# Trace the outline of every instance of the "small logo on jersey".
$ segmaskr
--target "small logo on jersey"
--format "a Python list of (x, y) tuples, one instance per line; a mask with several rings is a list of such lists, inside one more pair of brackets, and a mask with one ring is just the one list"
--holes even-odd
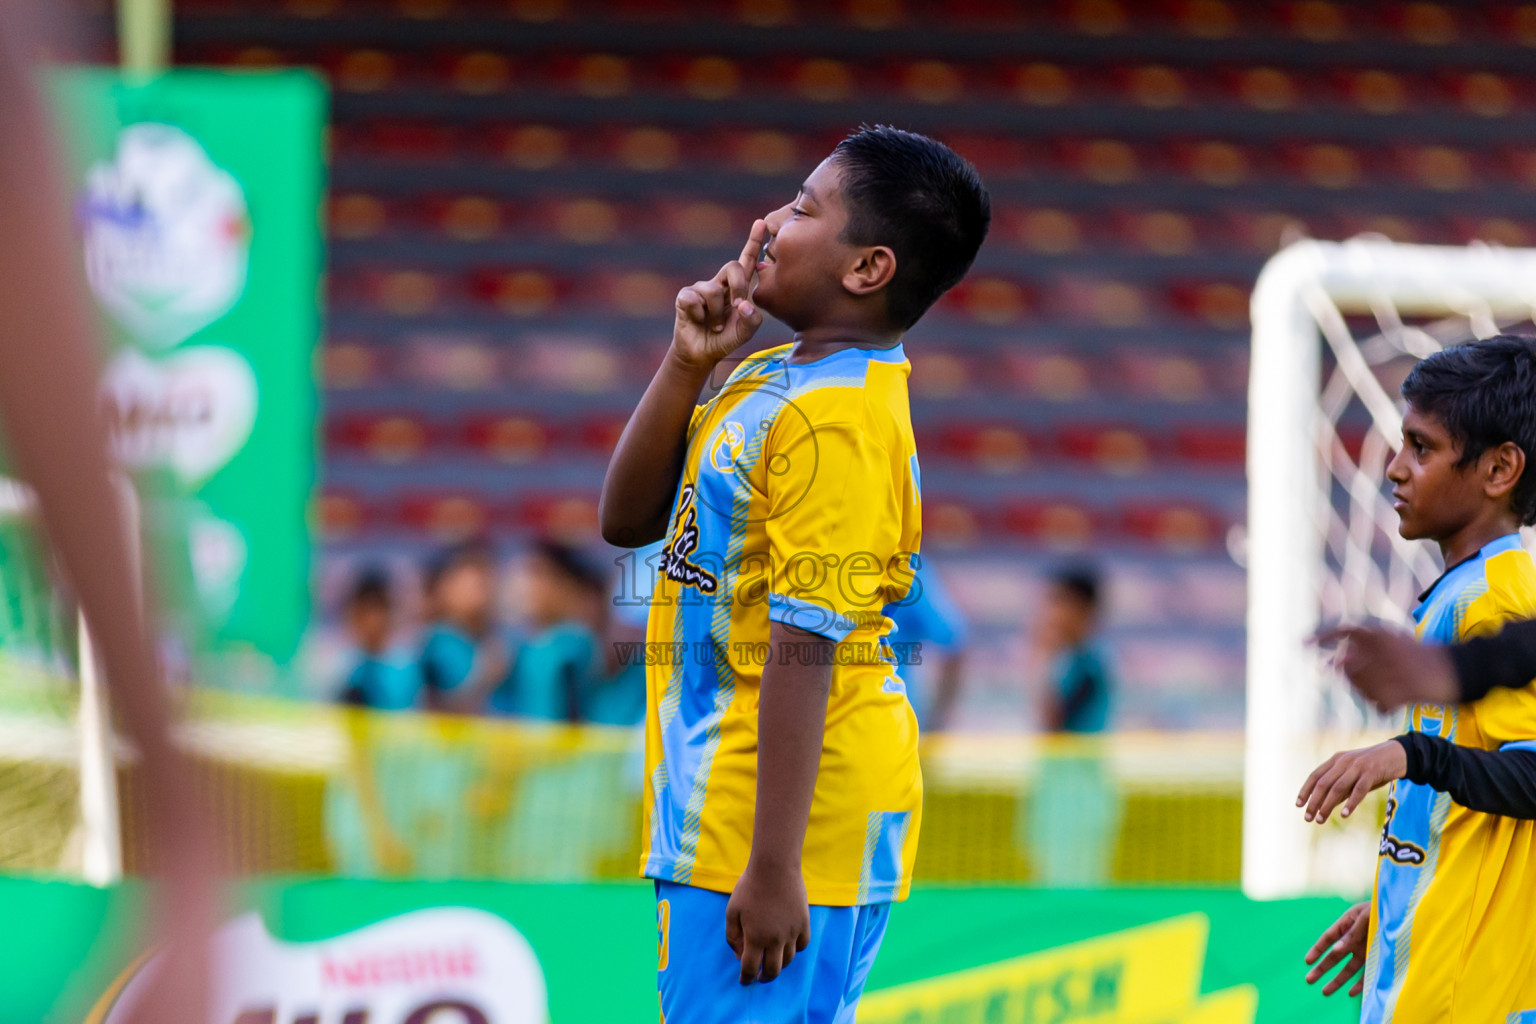
[(1386, 817), (1382, 831), (1379, 848), (1379, 855), (1387, 857), (1395, 863), (1413, 866), (1421, 865), (1425, 862), (1426, 856), (1424, 849), (1416, 844), (1393, 836), (1390, 832), (1393, 818), (1398, 805), (1396, 798), (1389, 798), (1387, 802)]
[(698, 550), (699, 532), (693, 500), (695, 492), (694, 485), (684, 485), (681, 494), (681, 502), (678, 514), (678, 527), (673, 541), (664, 547), (661, 560), (661, 571), (670, 579), (685, 586), (692, 586), (706, 594), (714, 594), (718, 588), (718, 578), (688, 558)]
[(710, 463), (718, 472), (725, 473), (734, 472), (737, 460), (741, 457), (745, 442), (745, 433), (742, 424), (734, 421), (727, 421), (716, 436), (710, 450)]

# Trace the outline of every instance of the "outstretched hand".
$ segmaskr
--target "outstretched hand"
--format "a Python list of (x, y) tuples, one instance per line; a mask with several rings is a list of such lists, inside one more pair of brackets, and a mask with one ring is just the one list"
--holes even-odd
[(1451, 660), (1444, 648), (1420, 643), (1407, 632), (1378, 626), (1347, 626), (1321, 631), (1313, 640), (1322, 647), (1338, 647), (1336, 663), (1356, 691), (1379, 710), (1384, 712), (1416, 703), (1451, 704), (1459, 702), (1459, 691)]
[[(1351, 907), (1323, 933), (1306, 954), (1305, 962), (1313, 966), (1306, 976), (1306, 983), (1314, 984), (1326, 975), (1347, 956), (1349, 961), (1322, 987), (1322, 995), (1330, 996), (1361, 971), (1366, 961), (1366, 945), (1369, 927), (1369, 904), (1362, 902)], [(1365, 978), (1361, 975), (1349, 991), (1349, 996), (1358, 996), (1362, 993)]]
[(1370, 791), (1407, 774), (1407, 754), (1403, 746), (1394, 740), (1389, 740), (1372, 747), (1335, 754), (1314, 770), (1302, 786), (1296, 801), (1298, 807), (1306, 806), (1305, 817), (1310, 822), (1325, 823), (1333, 810), (1342, 803), (1341, 817), (1348, 817)]
[(711, 369), (727, 355), (752, 338), (762, 323), (762, 314), (752, 301), (757, 271), (757, 263), (768, 237), (767, 222), (758, 219), (754, 224), (747, 242), (739, 258), (725, 264), (713, 278), (683, 288), (677, 295), (673, 345), (674, 353), (690, 366)]

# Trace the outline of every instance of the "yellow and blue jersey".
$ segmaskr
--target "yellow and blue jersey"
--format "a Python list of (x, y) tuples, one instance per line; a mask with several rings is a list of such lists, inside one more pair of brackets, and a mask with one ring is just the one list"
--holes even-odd
[[(1536, 1020), (1536, 859), (1536, 823), (1468, 810), (1430, 787), (1399, 778), (1389, 790), (1386, 821), (1381, 834), (1366, 967), (1362, 1023), (1377, 1024), (1438, 1021), (1493, 1022)], [(1415, 614), (1420, 640), (1444, 645), (1497, 630), (1505, 621), (1536, 617), (1536, 566), (1514, 533), (1487, 544), (1474, 557), (1449, 569), (1422, 598)], [(1536, 748), (1536, 686), (1495, 692), (1472, 704), (1453, 706), (1419, 704), (1408, 710), (1407, 727), (1479, 749)]]
[(749, 356), (690, 423), (686, 458), (654, 589), (648, 627), (644, 876), (729, 893), (745, 867), (751, 846), (756, 790), (758, 697), (773, 621), (835, 641), (823, 749), (801, 862), (809, 901), (822, 906), (855, 906), (906, 898), (921, 816), (922, 785), (917, 756), (917, 725), (886, 639), (891, 623), (881, 610), (907, 593), (920, 540), (920, 474), (910, 420), (907, 385), (910, 368), (902, 349), (844, 349), (809, 364), (789, 364), (790, 345)]

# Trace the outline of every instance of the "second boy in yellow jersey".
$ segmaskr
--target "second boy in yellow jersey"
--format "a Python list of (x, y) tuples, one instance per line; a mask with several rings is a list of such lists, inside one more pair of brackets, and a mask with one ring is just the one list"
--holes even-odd
[[(602, 508), (604, 538), (631, 548), (665, 538), (648, 623), (644, 875), (655, 880), (660, 948), (658, 983), (662, 1020), (675, 1024), (850, 1024), (889, 917), (889, 904), (906, 897), (920, 826), (922, 791), (915, 717), (897, 674), (884, 607), (910, 593), (921, 537), (921, 479), (909, 415), (903, 333), (967, 271), (987, 231), (991, 203), (974, 169), (939, 142), (882, 126), (853, 133), (807, 178), (795, 200), (758, 222), (740, 259), (679, 293), (671, 348), (621, 438), (605, 480)], [(721, 359), (755, 334), (764, 310), (793, 329), (795, 341), (748, 357), (707, 404), (695, 410), (695, 398)]]
[[(1497, 779), (1510, 776), (1500, 761), (1527, 757), (1536, 744), (1536, 686), (1495, 692), (1474, 703), (1448, 706), (1421, 704), (1408, 709), (1406, 734), (1373, 748), (1337, 755), (1315, 772), (1301, 793), (1309, 820), (1323, 820), (1342, 801), (1346, 815), (1372, 787), (1391, 781), (1380, 840), (1374, 898), (1348, 912), (1314, 947), (1309, 962), (1333, 945), (1308, 980), (1314, 980), (1348, 955), (1349, 962), (1324, 991), (1333, 991), (1364, 964), (1362, 1018), (1365, 1024), (1536, 1020), (1536, 829), (1519, 801), (1497, 791)], [(1518, 528), (1536, 520), (1536, 470), (1527, 461), (1536, 453), (1536, 347), (1529, 339), (1498, 337), (1446, 350), (1420, 363), (1404, 382), (1403, 447), (1388, 469), (1404, 537), (1437, 540), (1448, 569), (1422, 596), (1414, 617), (1421, 641), (1443, 645), (1497, 630), (1505, 621), (1536, 616), (1536, 564), (1522, 546)], [(1429, 771), (1426, 754), (1459, 770)]]

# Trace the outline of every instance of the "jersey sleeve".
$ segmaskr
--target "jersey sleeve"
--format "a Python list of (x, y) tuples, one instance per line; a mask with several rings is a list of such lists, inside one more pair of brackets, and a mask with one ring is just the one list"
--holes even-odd
[(764, 450), (768, 493), (766, 531), (769, 548), (768, 619), (839, 641), (877, 617), (892, 594), (889, 582), (901, 535), (902, 497), (885, 447), (859, 422), (812, 423), (792, 412), (779, 418)]

